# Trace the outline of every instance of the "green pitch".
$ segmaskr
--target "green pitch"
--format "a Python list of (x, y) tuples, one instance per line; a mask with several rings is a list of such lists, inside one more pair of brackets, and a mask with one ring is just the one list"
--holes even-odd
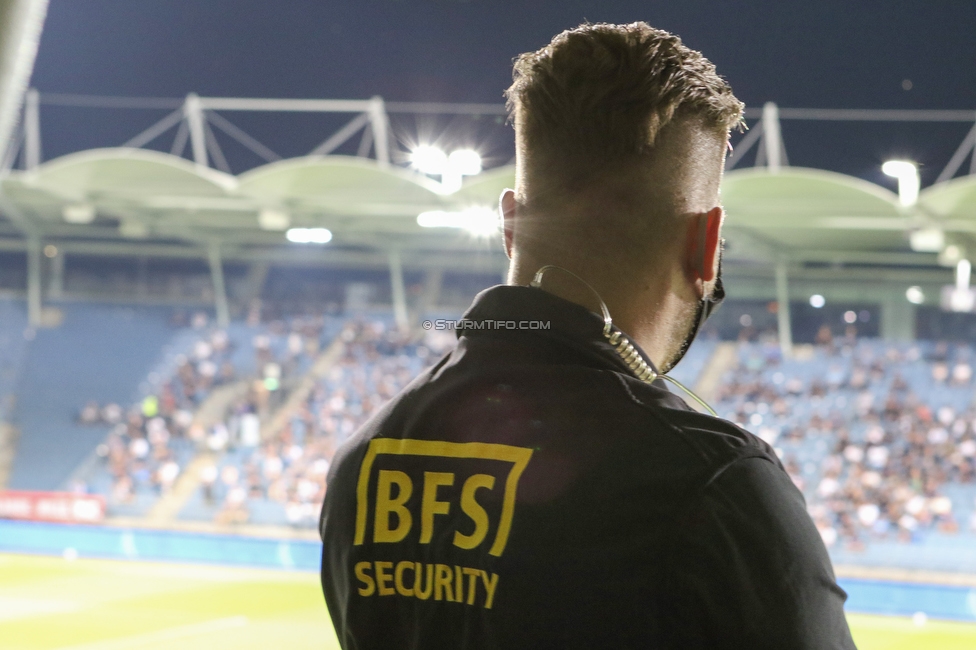
[(338, 647), (315, 574), (242, 568), (86, 559), (69, 561), (59, 558), (0, 554), (0, 646), (5, 650), (65, 649), (78, 650), (157, 650), (177, 648), (187, 650), (251, 648), (264, 650), (275, 648), (332, 650)]
[[(183, 650), (269, 648), (332, 650), (338, 647), (326, 610), (315, 574), (227, 567), (84, 559), (69, 561), (59, 558), (0, 554), (0, 646), (5, 650), (67, 649), (74, 650), (157, 650), (176, 648)], [(976, 625), (933, 621), (918, 626), (909, 619), (854, 615), (849, 619), (860, 650), (969, 649), (976, 647)]]

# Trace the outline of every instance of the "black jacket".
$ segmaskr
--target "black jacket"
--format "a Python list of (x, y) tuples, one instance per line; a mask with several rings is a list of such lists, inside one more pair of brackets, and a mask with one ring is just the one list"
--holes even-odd
[(729, 422), (694, 412), (659, 381), (651, 386), (636, 379), (602, 336), (602, 320), (582, 307), (534, 288), (502, 286), (483, 291), (465, 317), (472, 325), (459, 333), (458, 348), (417, 379), (341, 448), (332, 465), (322, 517), (324, 593), (340, 642), (345, 649), (578, 648), (854, 648), (842, 608), (846, 594), (837, 586), (828, 555), (797, 491), (770, 446)]

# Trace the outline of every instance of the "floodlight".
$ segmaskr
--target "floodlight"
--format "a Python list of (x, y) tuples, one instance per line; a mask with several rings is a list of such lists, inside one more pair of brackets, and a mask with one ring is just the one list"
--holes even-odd
[(94, 221), (96, 214), (95, 206), (87, 203), (80, 203), (65, 205), (62, 210), (62, 216), (66, 222), (74, 224), (88, 224)]
[(417, 220), (418, 225), (427, 228), (450, 227), (454, 228), (459, 227), (457, 213), (437, 210), (439, 211), (426, 211), (418, 215)]
[(919, 304), (923, 304), (925, 300), (925, 296), (923, 290), (918, 286), (911, 286), (906, 291), (906, 298), (910, 303), (918, 305)]
[(448, 157), (447, 162), (447, 168), (452, 172), (462, 175), (470, 176), (479, 174), (482, 170), (482, 162), (481, 157), (476, 151), (467, 149), (453, 151)]
[(410, 156), (411, 165), (424, 174), (437, 175), (442, 175), (448, 168), (448, 156), (440, 149), (436, 147), (428, 145), (422, 145), (414, 149)]
[(291, 220), (290, 215), (284, 211), (271, 208), (262, 208), (258, 215), (258, 222), (260, 229), (268, 231), (281, 231), (285, 230), (289, 227)]
[(964, 256), (965, 252), (963, 248), (955, 244), (949, 244), (938, 254), (938, 262), (940, 265), (948, 267), (955, 266), (958, 261)]
[(920, 182), (916, 164), (910, 161), (893, 160), (885, 162), (882, 166), (882, 171), (887, 175), (896, 178), (898, 181), (899, 202), (905, 207), (913, 206), (916, 202), (919, 194)]
[(971, 289), (960, 289), (951, 285), (943, 290), (943, 303), (944, 309), (947, 305), (949, 311), (965, 313), (972, 312), (976, 303), (976, 296)]
[(937, 253), (943, 250), (945, 243), (945, 236), (943, 230), (936, 228), (927, 228), (914, 231), (910, 234), (910, 246), (913, 251), (920, 252), (933, 252)]
[(968, 259), (963, 259), (959, 260), (956, 266), (956, 288), (959, 290), (966, 290), (970, 287), (971, 273), (971, 264)]
[(332, 240), (332, 232), (325, 228), (291, 228), (286, 231), (286, 236), (287, 240), (294, 243), (307, 244), (325, 244)]
[(809, 304), (813, 307), (818, 309), (823, 307), (826, 301), (823, 295), (817, 294), (813, 294), (809, 300)]
[(894, 160), (886, 161), (882, 166), (882, 171), (887, 175), (897, 178), (901, 177), (902, 175), (911, 174), (916, 172), (916, 167), (914, 163), (908, 161)]
[(148, 237), (150, 233), (150, 229), (148, 225), (139, 220), (131, 219), (123, 219), (118, 226), (118, 232), (122, 237), (140, 239)]
[(462, 177), (468, 175), (476, 175), (482, 171), (480, 154), (472, 150), (456, 150), (449, 155), (443, 172), (441, 182), (444, 193), (450, 194), (455, 192), (462, 188)]
[(413, 167), (422, 173), (435, 176), (441, 176), (441, 193), (450, 194), (455, 192), (461, 188), (463, 176), (469, 176), (479, 174), (482, 170), (482, 163), (480, 155), (474, 150), (467, 149), (455, 150), (449, 155), (439, 148), (428, 145), (420, 145), (410, 155), (410, 160)]
[(416, 221), (421, 227), (430, 228), (454, 228), (463, 229), (474, 235), (490, 235), (498, 232), (500, 224), (497, 212), (491, 208), (481, 207), (475, 207), (459, 211), (429, 211), (419, 214)]

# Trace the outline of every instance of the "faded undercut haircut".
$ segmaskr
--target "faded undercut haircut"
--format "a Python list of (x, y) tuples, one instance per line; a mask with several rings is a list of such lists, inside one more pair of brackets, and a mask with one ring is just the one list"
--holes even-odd
[(505, 92), (510, 116), (516, 127), (520, 159), (530, 172), (566, 190), (582, 185), (599, 173), (652, 156), (655, 143), (668, 125), (685, 117), (699, 120), (700, 124), (725, 139), (731, 129), (741, 124), (743, 105), (733, 94), (729, 84), (717, 74), (714, 65), (698, 52), (685, 46), (677, 36), (640, 22), (625, 25), (587, 24), (562, 32), (540, 50), (520, 55), (515, 61), (512, 86)]

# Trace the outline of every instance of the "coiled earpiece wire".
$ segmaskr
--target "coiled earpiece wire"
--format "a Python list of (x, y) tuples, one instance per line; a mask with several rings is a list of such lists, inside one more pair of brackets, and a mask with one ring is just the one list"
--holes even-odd
[(646, 362), (626, 335), (618, 329), (614, 328), (609, 310), (599, 293), (587, 282), (577, 274), (562, 267), (554, 265), (545, 265), (537, 271), (530, 285), (534, 288), (541, 288), (544, 275), (547, 271), (554, 270), (560, 271), (573, 277), (589, 290), (596, 298), (600, 305), (604, 325), (602, 333), (615, 352), (634, 374), (638, 379), (650, 385), (659, 378), (667, 381), (678, 387), (711, 415), (718, 418), (718, 414), (706, 402), (690, 389), (674, 378), (656, 371)]

